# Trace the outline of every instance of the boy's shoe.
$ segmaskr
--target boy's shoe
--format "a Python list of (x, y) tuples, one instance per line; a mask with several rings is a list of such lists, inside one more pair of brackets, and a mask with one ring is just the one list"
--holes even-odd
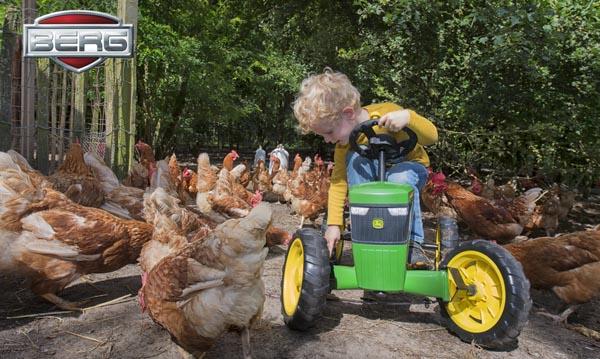
[(410, 268), (415, 269), (431, 269), (431, 261), (426, 255), (419, 242), (412, 242), (409, 247), (410, 248), (409, 257), (409, 264)]

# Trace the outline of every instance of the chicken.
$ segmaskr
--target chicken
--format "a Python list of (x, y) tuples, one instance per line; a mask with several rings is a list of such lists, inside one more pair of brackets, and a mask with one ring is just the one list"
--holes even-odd
[(269, 180), (272, 185), (272, 180), (277, 173), (278, 173), (281, 166), (281, 161), (277, 156), (273, 155), (270, 156), (270, 160), (272, 163), (271, 172), (269, 176)]
[(251, 174), (249, 168), (249, 164), (247, 160), (243, 160), (243, 165), (245, 166), (244, 170), (240, 175), (238, 181), (243, 187), (243, 188), (247, 188), (251, 180)]
[(525, 274), (533, 287), (552, 290), (568, 307), (557, 319), (565, 321), (569, 314), (573, 312), (577, 305), (588, 301), (600, 295), (600, 282), (598, 278), (600, 274), (600, 228), (596, 227), (596, 229), (571, 233), (555, 237), (540, 237), (516, 243), (512, 243), (504, 246), (522, 265)]
[(50, 188), (35, 188), (27, 175), (15, 165), (7, 154), (0, 152), (0, 230), (0, 271), (17, 274), (30, 278), (32, 291), (63, 309), (78, 310), (77, 305), (64, 300), (57, 296), (58, 292), (84, 274), (110, 272), (136, 260), (144, 243), (151, 239), (153, 226), (143, 222), (120, 219), (100, 209), (83, 206), (75, 203), (61, 193)]
[(92, 170), (85, 164), (81, 145), (77, 142), (71, 144), (70, 148), (66, 155), (65, 159), (56, 172), (49, 177), (49, 181), (53, 183), (54, 188), (64, 193), (73, 201), (82, 205), (92, 207), (100, 207), (104, 202), (104, 196), (101, 187)]
[(196, 205), (201, 212), (207, 214), (212, 211), (212, 207), (209, 202), (208, 198), (216, 184), (217, 179), (217, 175), (212, 169), (209, 157), (207, 153), (200, 153), (197, 159), (197, 184)]
[(162, 188), (172, 195), (176, 196), (178, 195), (176, 185), (171, 178), (168, 162), (165, 160), (161, 160), (156, 163), (156, 169), (154, 172), (150, 182), (150, 188), (153, 190), (158, 187)]
[(254, 207), (262, 201), (262, 195), (259, 191), (255, 191), (255, 193), (248, 191), (239, 181), (241, 177), (246, 171), (245, 164), (240, 164), (235, 167), (230, 173), (230, 187), (232, 194), (242, 199), (252, 207)]
[(265, 165), (264, 161), (259, 160), (257, 167), (254, 172), (252, 179), (253, 185), (253, 190), (263, 192), (261, 193), (267, 192), (272, 190), (272, 186), (268, 170)]
[(294, 164), (292, 173), (296, 175), (301, 166), (303, 161), (302, 162), (302, 158), (299, 153), (296, 153), (296, 154), (294, 158)]
[(170, 179), (170, 181), (173, 185), (177, 193), (180, 200), (185, 204), (194, 202), (187, 189), (186, 190), (182, 175), (182, 172), (179, 166), (176, 155), (173, 153), (170, 157), (168, 164)]
[(197, 173), (187, 167), (186, 166), (182, 172), (182, 180), (184, 189), (190, 193), (190, 194), (194, 195), (198, 192), (197, 187), (198, 177)]
[(231, 171), (233, 169), (233, 165), (234, 161), (238, 159), (239, 157), (238, 153), (234, 150), (231, 150), (225, 157), (223, 161), (223, 168), (225, 168), (229, 171)]
[(239, 197), (239, 193), (234, 192), (234, 179), (226, 168), (223, 168), (219, 173), (216, 185), (213, 191), (208, 197), (208, 201), (211, 205), (214, 211), (225, 214), (232, 217), (243, 217), (248, 214), (251, 207), (246, 198)]
[[(229, 220), (221, 224), (205, 237), (191, 242), (187, 241), (176, 216), (154, 215), (155, 234), (148, 247), (154, 242), (160, 243), (155, 254), (145, 248), (139, 262), (144, 271), (143, 285), (140, 291), (140, 302), (143, 310), (147, 310), (152, 319), (168, 331), (175, 342), (185, 350), (195, 356), (202, 356), (224, 332), (233, 330), (241, 333), (244, 357), (250, 357), (249, 327), (261, 317), (266, 292), (261, 277), (262, 268), (269, 249), (265, 247), (265, 233), (271, 222), (272, 214), (267, 205), (258, 205), (245, 218)], [(155, 208), (166, 207), (157, 202)]]
[(456, 212), (450, 204), (447, 197), (443, 192), (448, 187), (445, 183), (445, 176), (442, 172), (432, 173), (430, 170), (429, 179), (423, 188), (420, 193), (420, 199), (423, 203), (424, 206), (438, 218), (443, 216), (458, 219), (458, 216)]
[[(291, 202), (292, 206), (292, 210), (301, 216), (300, 228), (303, 227), (305, 219), (309, 219), (313, 221), (322, 213), (324, 213), (326, 209), (328, 200), (328, 192), (330, 183), (328, 177), (323, 176), (320, 180), (318, 186), (314, 188), (309, 188), (309, 190), (299, 191), (295, 192)], [(305, 189), (305, 187), (300, 187), (300, 188)], [(301, 195), (300, 192), (304, 192)]]
[(287, 170), (281, 168), (273, 178), (272, 181), (273, 185), (272, 186), (272, 191), (276, 194), (282, 198), (287, 190), (287, 185), (290, 178)]
[(531, 214), (533, 207), (529, 201), (535, 201), (534, 194), (526, 194), (524, 200), (515, 202), (514, 207), (512, 212), (508, 209), (493, 202), (487, 199), (476, 195), (454, 182), (448, 182), (444, 192), (452, 206), (472, 231), (488, 240), (494, 240), (501, 243), (505, 243), (522, 233), (525, 223), (529, 219), (525, 217), (527, 213)]
[(149, 186), (150, 180), (148, 169), (140, 163), (134, 161), (132, 167), (127, 176), (123, 181), (123, 185), (130, 187), (138, 188), (144, 190)]
[(34, 187), (39, 188), (48, 187), (53, 188), (52, 182), (49, 182), (48, 178), (38, 171), (32, 168), (25, 158), (17, 152), (11, 149), (6, 152), (11, 158), (14, 163), (18, 165), (23, 172), (27, 174), (31, 181)]
[(140, 139), (134, 146), (138, 154), (140, 164), (146, 168), (148, 172), (148, 179), (150, 180), (153, 176), (156, 169), (156, 162), (152, 148), (147, 144)]
[(169, 172), (172, 182), (176, 183), (177, 184), (181, 179), (181, 171), (176, 156), (174, 152), (170, 157), (168, 162)]
[(106, 165), (102, 159), (92, 152), (86, 152), (84, 156), (85, 163), (93, 169), (100, 183), (105, 197), (105, 202), (99, 207), (115, 215), (125, 219), (143, 220), (143, 199), (144, 191), (141, 189), (120, 184), (117, 177), (111, 169)]
[(567, 190), (558, 185), (554, 184), (547, 192), (544, 197), (542, 195), (541, 203), (537, 205), (532, 216), (525, 227), (525, 231), (530, 232), (538, 228), (543, 228), (545, 231), (547, 236), (554, 236), (559, 226), (561, 220), (565, 220), (574, 203), (576, 193)]
[(266, 235), (266, 246), (271, 247), (275, 245), (288, 245), (292, 238), (292, 234), (289, 232), (282, 229), (272, 226), (267, 229)]

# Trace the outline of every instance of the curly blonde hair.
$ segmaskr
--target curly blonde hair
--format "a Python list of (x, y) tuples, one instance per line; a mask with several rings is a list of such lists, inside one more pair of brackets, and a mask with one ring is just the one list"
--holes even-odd
[(358, 111), (360, 108), (360, 94), (350, 81), (347, 76), (339, 72), (335, 72), (330, 68), (327, 67), (322, 74), (312, 75), (302, 81), (299, 92), (293, 105), (294, 114), (299, 123), (299, 127), (302, 133), (306, 134), (310, 132), (313, 125), (323, 122), (337, 122), (342, 110), (349, 106)]

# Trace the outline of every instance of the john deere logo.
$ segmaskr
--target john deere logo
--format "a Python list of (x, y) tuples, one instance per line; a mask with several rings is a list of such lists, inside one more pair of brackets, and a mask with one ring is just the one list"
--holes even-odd
[(374, 218), (372, 222), (372, 227), (375, 229), (382, 229), (384, 226), (384, 220), (381, 218)]

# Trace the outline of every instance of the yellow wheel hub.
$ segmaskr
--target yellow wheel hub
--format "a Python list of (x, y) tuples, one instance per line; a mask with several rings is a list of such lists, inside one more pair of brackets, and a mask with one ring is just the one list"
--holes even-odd
[(464, 330), (473, 333), (481, 333), (493, 328), (500, 319), (504, 310), (506, 301), (505, 295), (506, 291), (504, 279), (501, 272), (493, 260), (483, 253), (476, 251), (465, 251), (459, 253), (450, 260), (448, 267), (455, 268), (459, 271), (465, 284), (472, 290), (457, 290), (457, 284), (448, 272), (450, 301), (446, 305), (447, 312), (454, 323)]
[(285, 312), (288, 316), (292, 316), (295, 312), (299, 300), (302, 287), (304, 266), (304, 252), (302, 243), (299, 238), (295, 238), (290, 245), (284, 269), (282, 294), (283, 298), (283, 303)]

